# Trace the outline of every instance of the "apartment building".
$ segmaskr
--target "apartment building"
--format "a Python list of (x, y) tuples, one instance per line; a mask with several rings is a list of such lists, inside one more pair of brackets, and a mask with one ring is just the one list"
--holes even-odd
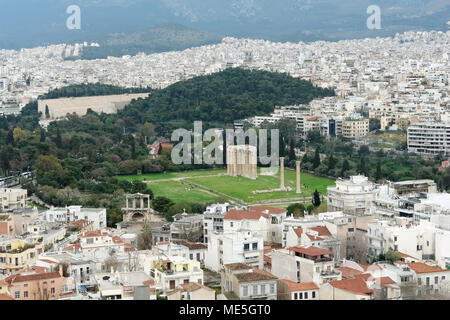
[(390, 221), (382, 220), (377, 220), (368, 224), (367, 242), (367, 253), (368, 257), (372, 258), (385, 253), (390, 249), (394, 251), (398, 251), (421, 260), (424, 259), (435, 259), (435, 236), (436, 230), (433, 224), (427, 221), (423, 221), (419, 224), (409, 223), (398, 225)]
[(52, 208), (48, 210), (44, 213), (46, 221), (51, 222), (55, 222), (68, 223), (73, 222), (79, 220), (86, 220), (93, 223), (93, 229), (98, 230), (106, 227), (106, 209), (102, 208), (84, 208), (81, 206), (70, 206), (63, 208)]
[(0, 188), (0, 211), (7, 211), (11, 210), (22, 209), (27, 206), (26, 200), (27, 202), (27, 190), (21, 189), (16, 189)]
[(213, 234), (210, 238), (206, 255), (205, 263), (206, 267), (216, 272), (220, 272), (224, 265), (234, 263), (246, 263), (256, 269), (263, 269), (264, 245), (263, 237), (259, 234), (250, 230), (241, 230), (222, 234)]
[(279, 300), (319, 300), (319, 287), (313, 282), (297, 283), (286, 279), (282, 279), (278, 281), (277, 290), (278, 288), (277, 296)]
[(33, 244), (29, 244), (22, 240), (18, 239), (10, 239), (0, 238), (0, 274), (7, 274), (12, 273), (34, 263), (37, 259), (40, 254), (44, 252), (44, 247), (42, 243)]
[(203, 284), (203, 271), (198, 261), (191, 260), (178, 256), (168, 256), (167, 258), (160, 260), (155, 260), (152, 262), (151, 273), (152, 278), (154, 278), (156, 282), (163, 292), (168, 292), (174, 290), (180, 285), (190, 283), (196, 283)]
[(335, 268), (335, 260), (331, 251), (311, 246), (295, 246), (285, 249), (274, 250), (271, 255), (272, 267), (272, 273), (276, 276), (282, 279), (286, 279), (297, 283), (304, 282), (313, 282), (320, 286), (323, 283), (333, 280), (338, 280), (342, 278), (341, 272)]
[(408, 151), (425, 155), (450, 155), (450, 124), (441, 122), (421, 122), (409, 126), (407, 132), (407, 141)]
[(241, 300), (277, 300), (277, 286), (278, 278), (265, 270), (256, 270), (250, 267), (249, 265), (240, 263), (231, 264), (225, 265), (222, 274), (222, 292), (226, 293), (232, 293)]
[(366, 136), (369, 132), (369, 119), (361, 119), (357, 120), (351, 119), (347, 119), (342, 121), (342, 137), (344, 138), (351, 139), (355, 139), (360, 138)]
[(203, 217), (204, 243), (208, 243), (208, 239), (209, 235), (216, 232), (219, 233), (223, 232), (223, 222), (224, 218), (230, 207), (229, 203), (225, 203), (223, 204), (214, 204), (207, 207), (205, 213), (204, 211)]
[(368, 180), (368, 178), (364, 176), (351, 176), (350, 179), (340, 179), (336, 180), (336, 185), (327, 187), (327, 191), (328, 203), (327, 201), (328, 211), (341, 211), (348, 214), (355, 215), (366, 215), (370, 214), (371, 203), (375, 200), (379, 191), (376, 185)]
[(67, 278), (63, 276), (62, 269), (62, 265), (58, 272), (39, 272), (29, 273), (24, 271), (12, 275), (6, 278), (4, 282), (8, 283), (9, 290), (15, 300), (55, 300), (73, 295), (75, 290), (74, 280), (69, 277)]

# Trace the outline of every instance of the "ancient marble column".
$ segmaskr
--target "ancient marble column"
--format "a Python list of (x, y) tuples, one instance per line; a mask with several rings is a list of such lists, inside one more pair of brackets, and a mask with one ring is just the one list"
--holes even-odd
[(296, 193), (299, 194), (301, 193), (301, 182), (300, 161), (296, 161)]
[(284, 157), (280, 157), (280, 189), (284, 190), (285, 188), (284, 170)]

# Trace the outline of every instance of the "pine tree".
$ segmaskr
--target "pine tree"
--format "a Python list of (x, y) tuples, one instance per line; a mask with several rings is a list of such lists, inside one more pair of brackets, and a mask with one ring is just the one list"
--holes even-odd
[(380, 159), (377, 163), (376, 171), (375, 176), (375, 180), (378, 181), (382, 178), (381, 163)]
[(6, 144), (8, 145), (15, 146), (15, 143), (13, 131), (11, 128), (8, 132), (6, 139)]
[(317, 189), (316, 189), (313, 195), (313, 198), (312, 203), (315, 207), (319, 207), (321, 203), (320, 196), (320, 195)]
[(58, 126), (57, 129), (55, 143), (56, 144), (58, 148), (62, 148), (63, 147), (62, 143), (62, 139), (60, 129)]
[[(136, 153), (136, 145), (134, 137), (131, 134), (130, 136), (131, 152), (131, 157), (134, 161), (137, 158)], [(162, 148), (160, 144), (160, 152)]]
[(289, 158), (291, 161), (296, 159), (295, 150), (295, 142), (293, 138), (292, 138), (290, 142), (289, 157)]
[(45, 110), (45, 115), (46, 119), (49, 119), (50, 118), (50, 114), (48, 105), (46, 105)]
[(366, 166), (366, 162), (364, 157), (363, 156), (360, 160), (360, 162), (358, 170), (360, 174), (367, 176), (369, 176), (369, 174), (368, 170)]
[(347, 159), (345, 159), (343, 163), (342, 168), (340, 175), (340, 177), (344, 178), (345, 176), (345, 172), (349, 170), (350, 168), (350, 167), (349, 163)]
[(313, 162), (313, 169), (316, 169), (320, 164), (321, 163), (320, 158), (319, 148), (316, 148)]
[(334, 154), (331, 154), (328, 160), (328, 168), (329, 170), (333, 170), (334, 169), (336, 165), (336, 161), (333, 155)]
[(45, 134), (45, 130), (41, 128), (40, 131), (40, 142), (45, 142), (46, 137)]

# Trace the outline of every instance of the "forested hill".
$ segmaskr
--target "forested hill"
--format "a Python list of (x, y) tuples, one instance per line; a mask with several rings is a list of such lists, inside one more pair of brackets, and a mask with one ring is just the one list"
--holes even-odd
[(164, 89), (156, 91), (146, 99), (139, 99), (133, 102), (120, 112), (119, 116), (131, 117), (140, 122), (149, 122), (156, 123), (175, 121), (186, 121), (191, 122), (199, 120), (210, 122), (229, 124), (236, 120), (258, 115), (264, 115), (272, 112), (275, 106), (302, 104), (308, 103), (315, 98), (335, 95), (334, 90), (315, 87), (310, 82), (292, 77), (285, 74), (262, 71), (254, 71), (237, 68), (231, 68), (221, 72), (176, 83)]
[(84, 84), (72, 85), (53, 90), (39, 97), (39, 99), (54, 99), (68, 97), (80, 97), (91, 96), (114, 95), (132, 93), (143, 93), (150, 92), (152, 88), (128, 88), (98, 83), (93, 84)]

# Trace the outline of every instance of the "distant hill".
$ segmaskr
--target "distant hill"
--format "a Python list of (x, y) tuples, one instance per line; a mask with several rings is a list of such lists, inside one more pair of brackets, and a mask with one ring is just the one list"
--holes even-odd
[[(260, 38), (273, 41), (295, 41), (336, 40), (394, 35), (408, 30), (436, 30), (447, 31), (450, 12), (450, 1), (446, 0), (287, 0), (280, 1), (266, 0), (132, 0), (48, 0), (44, 1), (28, 0), (15, 1), (7, 0), (0, 0), (0, 48), (13, 49), (59, 43), (87, 42), (105, 40), (113, 33), (138, 34), (150, 26), (175, 23), (214, 34), (244, 38)], [(69, 16), (66, 12), (67, 7), (74, 4), (80, 5), (82, 22), (80, 30), (69, 30), (66, 26), (66, 21)], [(365, 12), (370, 5), (378, 5), (381, 10), (381, 29), (369, 30), (365, 24), (369, 15)], [(159, 50), (165, 45), (163, 41), (150, 50)], [(139, 40), (134, 51), (145, 50), (140, 47)], [(115, 49), (121, 52), (120, 48)]]
[(165, 126), (168, 133), (176, 125), (182, 125), (186, 128), (194, 122), (201, 120), (205, 122), (222, 125), (231, 124), (236, 120), (258, 115), (264, 115), (273, 112), (275, 106), (301, 104), (308, 103), (315, 98), (336, 95), (333, 89), (324, 89), (314, 86), (310, 82), (292, 77), (286, 74), (263, 71), (254, 71), (237, 68), (231, 68), (211, 75), (202, 76), (176, 83), (164, 89), (154, 91), (148, 98), (136, 100), (118, 113), (119, 118), (130, 118), (139, 123), (151, 122), (158, 126)]
[(83, 59), (102, 59), (111, 56), (120, 57), (124, 55), (135, 55), (141, 52), (148, 54), (155, 53), (178, 50), (183, 50), (192, 47), (211, 44), (220, 43), (222, 39), (221, 37), (210, 33), (203, 32), (190, 28), (175, 24), (166, 24), (150, 28), (145, 31), (130, 33), (117, 33), (109, 35), (105, 41), (100, 41), (100, 47), (87, 47), (83, 49), (82, 56)]

